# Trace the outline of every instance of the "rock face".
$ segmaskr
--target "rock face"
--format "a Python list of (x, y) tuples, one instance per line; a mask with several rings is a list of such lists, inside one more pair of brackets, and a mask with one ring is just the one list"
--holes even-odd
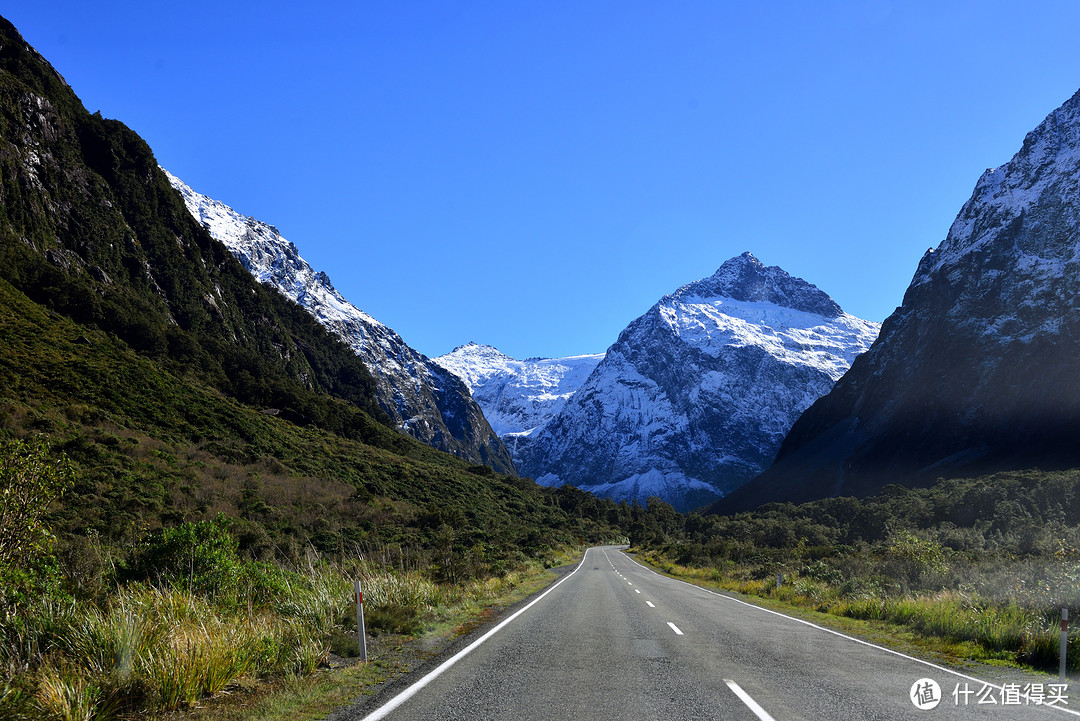
[(733, 511), (773, 500), (806, 500), (833, 495), (865, 495), (889, 483), (924, 484), (939, 478), (1020, 467), (1074, 467), (1080, 463), (1080, 132), (1080, 92), (1028, 134), (1019, 152), (1005, 165), (985, 172), (939, 247), (923, 256), (901, 306), (883, 325), (880, 337), (826, 396), (813, 405), (793, 427), (768, 473), (718, 505), (718, 510)]
[(547, 486), (568, 483), (602, 496), (642, 500), (656, 495), (682, 510), (702, 506), (741, 485), (767, 467), (797, 415), (827, 391), (877, 335), (878, 325), (848, 315), (820, 289), (775, 267), (766, 267), (748, 252), (723, 264), (713, 276), (682, 287), (659, 302), (624, 330), (586, 381), (520, 453), (519, 470)]
[(434, 358), (434, 362), (453, 372), (465, 382), (494, 430), (505, 443), (516, 463), (532, 437), (553, 418), (588, 377), (603, 357), (603, 353), (557, 358), (536, 358), (517, 360), (490, 346), (470, 342), (445, 355)]
[(350, 346), (362, 358), (376, 380), (376, 395), (379, 405), (401, 430), (429, 445), (505, 473), (515, 474), (515, 467), (503, 443), (493, 431), (463, 381), (407, 345), (397, 333), (350, 303), (333, 287), (326, 273), (317, 272), (300, 257), (297, 247), (282, 237), (275, 227), (243, 215), (220, 202), (200, 194), (166, 171), (170, 183), (180, 192), (190, 213), (218, 240), (222, 242), (254, 277), (297, 303)]

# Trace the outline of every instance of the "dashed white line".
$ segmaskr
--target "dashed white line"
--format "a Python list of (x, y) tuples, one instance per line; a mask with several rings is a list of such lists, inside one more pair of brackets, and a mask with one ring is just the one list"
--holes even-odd
[[(811, 622), (768, 609), (682, 580), (664, 576), (623, 553), (625, 559), (645, 570), (661, 578), (669, 578), (675, 582), (734, 603), (765, 613), (780, 617), (853, 642), (892, 655), (897, 656), (957, 677), (996, 689), (1000, 692), (1004, 692), (1004, 687), (999, 684), (990, 683), (931, 662), (830, 629)], [(1080, 716), (1080, 712), (1055, 706), (1045, 708), (1075, 716)]]
[(673, 623), (668, 621), (667, 625), (678, 635), (684, 635), (684, 633)]
[(733, 680), (725, 679), (725, 683), (761, 721), (775, 721), (775, 719), (768, 713)]
[(635, 593), (641, 594), (640, 593), (642, 592), (638, 589), (635, 589)]
[(650, 601), (646, 601), (646, 604), (651, 608), (655, 608), (654, 604)]

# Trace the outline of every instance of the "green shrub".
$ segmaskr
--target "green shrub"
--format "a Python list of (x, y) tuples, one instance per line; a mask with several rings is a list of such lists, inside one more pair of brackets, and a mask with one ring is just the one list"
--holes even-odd
[(361, 656), (361, 649), (355, 628), (351, 633), (339, 628), (334, 630), (329, 639), (330, 651), (338, 656), (345, 658), (356, 658)]
[(237, 597), (238, 603), (256, 608), (269, 608), (285, 597), (296, 584), (303, 584), (303, 579), (299, 574), (288, 571), (272, 563), (256, 561), (242, 563), (239, 570)]
[(57, 561), (55, 555), (55, 539), (45, 520), (49, 508), (72, 484), (72, 472), (66, 458), (52, 459), (47, 442), (40, 438), (33, 441), (12, 440), (0, 444), (0, 605), (16, 605), (46, 591), (54, 591), (58, 585)]
[(136, 575), (220, 600), (235, 599), (240, 565), (236, 542), (228, 533), (229, 519), (222, 515), (211, 521), (189, 522), (157, 532), (145, 543), (134, 562)]

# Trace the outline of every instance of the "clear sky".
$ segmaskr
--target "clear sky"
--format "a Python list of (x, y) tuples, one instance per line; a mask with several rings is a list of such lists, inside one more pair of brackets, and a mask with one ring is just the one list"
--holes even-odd
[(745, 250), (817, 285), (855, 315), (881, 322), (899, 304), (922, 253), (940, 242), (984, 169), (1007, 162), (1036, 124), (1080, 88), (1080, 2), (999, 1), (913, 2), (536, 1), (200, 2), (16, 0), (1, 11), (65, 77), (89, 109), (123, 121), (147, 139), (160, 163), (202, 193), (277, 227), (348, 299), (400, 333), (410, 345), (433, 357), (471, 340), (491, 344), (518, 358), (604, 351), (629, 322), (678, 286), (712, 274), (721, 263)]

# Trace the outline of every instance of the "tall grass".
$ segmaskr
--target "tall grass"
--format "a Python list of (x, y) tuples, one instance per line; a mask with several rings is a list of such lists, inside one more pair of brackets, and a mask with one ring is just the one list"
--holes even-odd
[(38, 710), (47, 717), (65, 721), (90, 721), (96, 719), (113, 717), (115, 711), (114, 698), (98, 680), (78, 670), (65, 662), (57, 666), (49, 666), (43, 669), (37, 694)]
[(355, 632), (354, 580), (361, 581), (371, 632), (417, 633), (451, 614), (503, 594), (522, 580), (519, 571), (455, 586), (434, 582), (419, 572), (388, 569), (361, 558), (333, 565), (314, 559), (300, 570), (286, 571), (262, 565), (244, 571), (236, 598), (209, 597), (175, 586), (134, 583), (116, 588), (101, 605), (46, 598), (30, 611), (0, 619), (0, 716), (52, 719), (111, 719), (153, 716), (195, 704), (243, 678), (286, 677), (309, 674), (327, 663), (333, 638)]

